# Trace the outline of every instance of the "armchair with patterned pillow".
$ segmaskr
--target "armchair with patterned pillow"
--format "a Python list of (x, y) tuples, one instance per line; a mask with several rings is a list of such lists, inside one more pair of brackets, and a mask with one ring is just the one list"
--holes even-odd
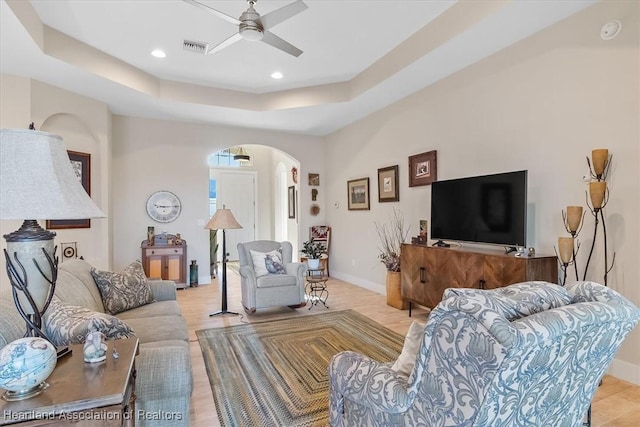
[(239, 259), (239, 270), (241, 281), (242, 304), (247, 313), (252, 314), (258, 309), (285, 306), (296, 308), (305, 306), (305, 276), (307, 269), (306, 264), (292, 261), (292, 246), (290, 242), (281, 242), (262, 240), (237, 244)]
[(640, 310), (614, 290), (591, 282), (580, 282), (566, 287), (544, 282), (527, 282), (492, 290), (464, 289), (447, 289), (440, 304), (431, 312), (425, 327), (419, 329), (417, 351), (404, 372), (395, 365), (379, 363), (355, 352), (343, 352), (335, 355), (329, 366), (330, 388), (330, 425), (335, 426), (406, 426), (413, 425), (436, 426), (580, 426), (600, 381), (625, 338), (640, 319)]

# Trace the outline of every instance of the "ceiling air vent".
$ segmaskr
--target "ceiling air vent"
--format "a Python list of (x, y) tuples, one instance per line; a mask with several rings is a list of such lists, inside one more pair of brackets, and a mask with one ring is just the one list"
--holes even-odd
[(187, 40), (183, 40), (183, 48), (184, 50), (202, 54), (205, 54), (208, 48), (208, 43), (199, 42)]

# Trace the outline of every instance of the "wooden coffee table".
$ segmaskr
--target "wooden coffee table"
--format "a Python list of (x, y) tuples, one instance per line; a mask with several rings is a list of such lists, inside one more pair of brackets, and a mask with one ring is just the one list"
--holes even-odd
[[(132, 338), (107, 342), (109, 347), (106, 360), (98, 363), (84, 363), (82, 344), (70, 346), (72, 354), (61, 358), (52, 374), (46, 381), (50, 386), (39, 395), (25, 400), (8, 402), (0, 398), (0, 425), (39, 426), (58, 426), (63, 425), (86, 426), (133, 426), (135, 417), (135, 356), (138, 351), (138, 338)], [(114, 343), (119, 355), (118, 360), (113, 357)]]

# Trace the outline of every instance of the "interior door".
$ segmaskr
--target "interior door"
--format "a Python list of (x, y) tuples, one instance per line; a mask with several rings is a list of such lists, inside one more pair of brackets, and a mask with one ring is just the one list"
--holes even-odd
[[(237, 243), (251, 241), (255, 240), (256, 232), (255, 227), (257, 215), (256, 208), (256, 171), (221, 170), (217, 184), (217, 208), (222, 208), (223, 205), (230, 209), (236, 219), (243, 228), (226, 230), (226, 250), (229, 255), (229, 260), (232, 261), (238, 260), (237, 247)], [(218, 234), (220, 249), (219, 253), (222, 254), (222, 235)]]

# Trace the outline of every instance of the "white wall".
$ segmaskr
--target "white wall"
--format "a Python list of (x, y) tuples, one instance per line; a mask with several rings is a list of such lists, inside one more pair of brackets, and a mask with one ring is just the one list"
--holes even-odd
[[(161, 189), (172, 191), (182, 199), (182, 212), (178, 219), (161, 228), (172, 234), (179, 232), (188, 243), (188, 259), (196, 259), (199, 265), (209, 265), (208, 232), (203, 226), (209, 218), (208, 207), (208, 185), (209, 169), (207, 163), (207, 156), (227, 147), (241, 145), (246, 146), (257, 154), (266, 149), (254, 145), (273, 147), (313, 169), (321, 169), (324, 158), (322, 138), (265, 131), (118, 116), (113, 117), (113, 166), (115, 171), (112, 184), (114, 228), (113, 236), (114, 254), (114, 269), (119, 270), (141, 256), (140, 242), (145, 239), (147, 225), (157, 225), (146, 214), (145, 203), (150, 194)], [(264, 218), (259, 217), (259, 237), (269, 237), (260, 230), (271, 230), (272, 210), (270, 199), (272, 171), (275, 166), (266, 153), (256, 157), (258, 163), (255, 167), (266, 180), (259, 183), (259, 208), (264, 209)], [(301, 218), (299, 225), (300, 229), (308, 229), (311, 221), (307, 218)], [(310, 204), (310, 193), (307, 198), (302, 194), (301, 203)]]
[[(430, 219), (430, 186), (408, 188), (408, 156), (437, 149), (438, 180), (524, 169), (529, 171), (529, 202), (533, 215), (529, 242), (539, 253), (552, 254), (558, 236), (568, 236), (563, 227), (561, 212), (568, 205), (585, 205), (585, 184), (581, 178), (587, 171), (586, 157), (596, 148), (608, 148), (613, 155), (610, 201), (606, 209), (609, 244), (616, 253), (616, 264), (609, 277), (609, 285), (640, 306), (640, 245), (640, 175), (640, 136), (638, 2), (605, 2), (438, 83), (328, 137), (326, 168), (329, 204), (338, 200), (340, 208), (328, 208), (327, 218), (333, 229), (332, 275), (384, 292), (385, 270), (377, 258), (377, 237), (373, 222), (385, 220), (395, 205), (412, 227), (410, 235), (417, 235), (419, 219)], [(640, 327), (636, 329), (624, 344), (613, 367), (613, 374), (640, 385)], [(400, 203), (377, 203), (377, 168), (400, 165)], [(369, 176), (371, 183), (371, 211), (346, 211), (346, 180)], [(624, 29), (618, 37), (609, 42), (599, 38), (600, 26), (612, 18), (623, 20)], [(588, 214), (581, 236), (580, 265), (584, 266), (594, 224)], [(587, 277), (601, 282), (603, 274), (601, 237)]]

